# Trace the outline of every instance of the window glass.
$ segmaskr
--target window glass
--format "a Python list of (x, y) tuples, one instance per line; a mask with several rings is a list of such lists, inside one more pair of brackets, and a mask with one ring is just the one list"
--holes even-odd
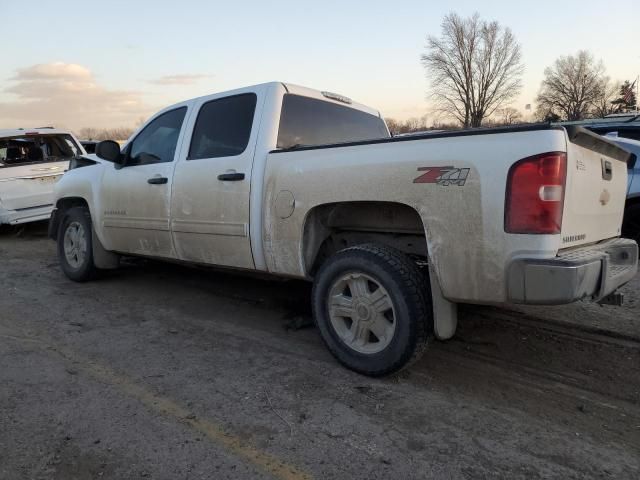
[(37, 163), (69, 160), (80, 154), (80, 150), (70, 135), (66, 134), (56, 134), (54, 135), (27, 135), (20, 137), (16, 137), (0, 139), (0, 167), (7, 166)]
[(172, 162), (174, 158), (177, 142), (186, 111), (186, 107), (182, 107), (162, 114), (146, 126), (142, 131), (132, 142), (128, 150), (127, 166), (132, 165), (141, 165), (168, 162)]
[(349, 107), (313, 98), (290, 94), (285, 94), (283, 101), (277, 144), (277, 148), (289, 148), (296, 145), (308, 146), (359, 141), (389, 137), (384, 121), (377, 116)]
[(189, 152), (189, 159), (196, 159), (225, 157), (239, 155), (246, 149), (251, 132), (257, 97), (252, 93), (218, 99), (205, 103), (200, 110), (195, 125)]

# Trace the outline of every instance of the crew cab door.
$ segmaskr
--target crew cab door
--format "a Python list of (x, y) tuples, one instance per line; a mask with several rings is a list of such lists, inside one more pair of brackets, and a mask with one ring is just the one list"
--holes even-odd
[(106, 247), (119, 252), (171, 258), (175, 257), (169, 226), (169, 213), (174, 161), (184, 134), (184, 122), (188, 106), (181, 106), (161, 113), (149, 122), (124, 149), (124, 165), (107, 166), (104, 174), (100, 194), (101, 223)]
[(176, 167), (171, 202), (171, 225), (177, 257), (186, 261), (250, 269), (254, 268), (249, 235), (249, 206), (252, 166), (260, 114), (259, 101), (261, 92), (240, 90), (235, 95), (227, 96), (212, 95), (196, 101), (189, 123), (188, 132), (179, 162)]

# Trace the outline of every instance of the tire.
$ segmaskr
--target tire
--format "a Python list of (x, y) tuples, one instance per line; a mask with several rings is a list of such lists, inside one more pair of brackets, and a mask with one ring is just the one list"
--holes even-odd
[(92, 230), (92, 223), (90, 214), (88, 209), (84, 207), (73, 207), (66, 211), (58, 228), (57, 245), (58, 257), (63, 271), (68, 278), (77, 282), (87, 281), (95, 277), (97, 272), (93, 259)]
[(416, 361), (425, 351), (429, 341), (433, 336), (433, 315), (430, 286), (427, 277), (410, 258), (395, 249), (375, 244), (367, 244), (344, 249), (327, 259), (315, 276), (312, 295), (312, 306), (314, 320), (326, 345), (339, 362), (348, 368), (361, 374), (377, 377), (396, 372)]
[(625, 210), (622, 227), (622, 237), (632, 239), (639, 243), (640, 243), (640, 202), (627, 207)]

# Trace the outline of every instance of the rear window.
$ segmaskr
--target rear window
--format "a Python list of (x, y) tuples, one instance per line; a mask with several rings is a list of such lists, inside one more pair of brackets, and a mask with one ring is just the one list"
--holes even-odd
[(352, 108), (313, 98), (290, 94), (285, 94), (283, 101), (277, 144), (277, 148), (284, 149), (298, 145), (303, 146), (310, 146), (368, 140), (389, 137), (384, 121), (377, 116)]
[(55, 135), (26, 135), (24, 136), (0, 139), (0, 167), (7, 167), (17, 165), (57, 161), (67, 161), (81, 154), (80, 149), (71, 136), (66, 134), (57, 134)]

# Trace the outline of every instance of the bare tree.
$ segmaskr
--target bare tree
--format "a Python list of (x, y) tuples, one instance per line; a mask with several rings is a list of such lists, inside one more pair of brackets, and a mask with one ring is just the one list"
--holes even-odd
[(426, 115), (419, 118), (417, 117), (412, 117), (404, 121), (399, 121), (392, 118), (386, 118), (385, 121), (390, 131), (393, 135), (416, 132), (428, 130), (428, 119)]
[(511, 125), (516, 124), (522, 122), (522, 115), (520, 111), (515, 108), (511, 107), (505, 107), (505, 108), (498, 110), (499, 118), (499, 123), (502, 125)]
[(613, 113), (620, 112), (620, 105), (614, 102), (618, 99), (618, 94), (622, 84), (611, 82), (607, 76), (603, 81), (602, 86), (597, 96), (594, 100), (592, 106), (592, 112), (593, 116), (601, 118)]
[(123, 141), (128, 139), (133, 133), (135, 129), (127, 127), (105, 128), (100, 129), (91, 127), (84, 127), (77, 132), (77, 137), (83, 140), (95, 140), (99, 141), (106, 140), (118, 140)]
[(99, 130), (94, 128), (89, 127), (85, 127), (81, 129), (80, 129), (78, 133), (78, 137), (84, 140), (92, 140), (96, 139), (99, 133)]
[(403, 123), (392, 118), (385, 118), (385, 124), (386, 122), (388, 128), (392, 135), (395, 135), (399, 133)]
[(606, 84), (605, 69), (603, 63), (595, 60), (592, 54), (586, 51), (580, 51), (574, 56), (564, 56), (557, 59), (553, 66), (545, 69), (545, 76), (537, 100), (537, 107), (539, 111), (544, 112), (548, 115), (554, 114), (565, 120), (580, 120), (586, 117), (601, 96)]
[(428, 36), (427, 40), (426, 53), (422, 55), (421, 59), (431, 83), (431, 97), (435, 102), (439, 111), (457, 119), (466, 127), (476, 127), (481, 126), (483, 119), (490, 116), (499, 108), (513, 100), (519, 93), (522, 87), (521, 79), (524, 68), (521, 62), (521, 48), (511, 30), (494, 21), (490, 22), (481, 20), (477, 13), (468, 18), (463, 18), (453, 12), (443, 18), (441, 37)]

